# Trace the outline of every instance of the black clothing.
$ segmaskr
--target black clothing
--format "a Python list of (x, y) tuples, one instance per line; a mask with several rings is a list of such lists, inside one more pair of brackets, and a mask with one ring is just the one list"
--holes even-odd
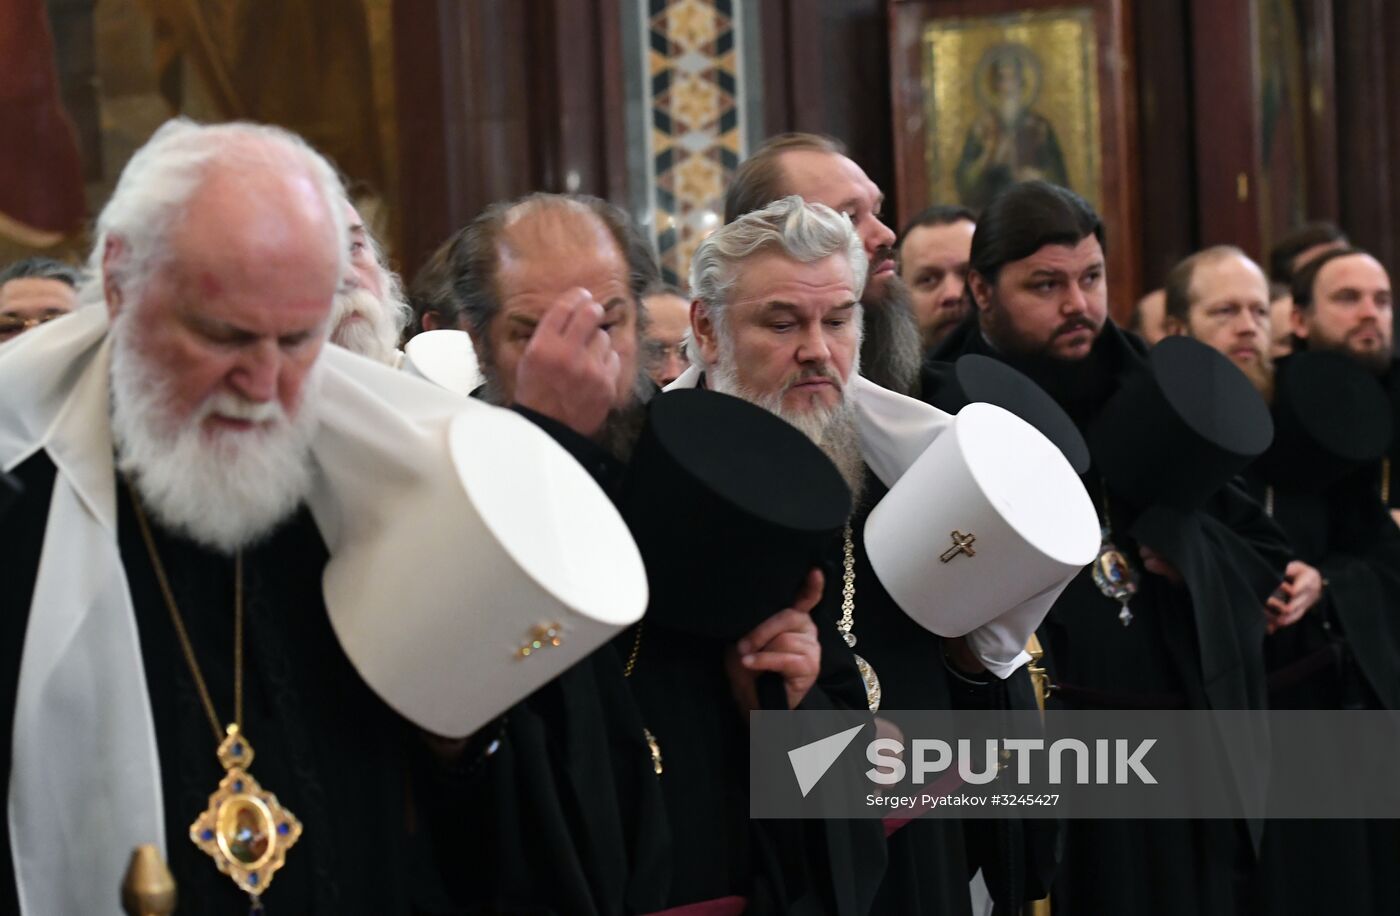
[[(304, 913), (400, 913), (445, 911), (446, 902), (429, 862), (431, 809), (416, 789), (434, 765), (419, 734), (378, 699), (360, 679), (335, 638), (321, 598), (320, 574), (328, 556), (309, 514), (303, 511), (245, 555), (244, 731), (256, 754), (250, 773), (302, 821), (305, 830), (263, 897), (269, 907)], [(191, 823), (204, 810), (224, 771), (215, 754), (217, 743), (184, 658), (134, 517), (128, 489), (118, 482), (119, 544), (135, 611), (160, 758), (169, 861), (183, 904), (202, 913), (246, 914), (249, 900), (188, 838)], [(153, 525), (153, 534), (221, 724), (233, 720), (233, 560)], [(0, 597), (0, 617), (4, 622), (0, 731), (10, 740), (19, 662), (56, 471), (42, 451), (18, 469), (27, 491), (0, 530), (10, 587)], [(5, 893), (14, 894), (11, 858), (5, 855)], [(7, 743), (4, 756), (7, 785), (11, 757)]]
[[(639, 712), (637, 734), (645, 727), (656, 738), (664, 772), (654, 776), (645, 744), (647, 778), (663, 792), (670, 843), (668, 859), (670, 881), (663, 906), (672, 907), (737, 895), (748, 899), (747, 913), (865, 913), (885, 863), (881, 825), (876, 821), (766, 822), (749, 818), (747, 725), (735, 702), (722, 663), (727, 644), (669, 628), (650, 615), (642, 623), (619, 634), (610, 646), (620, 660), (635, 662), (627, 682)], [(864, 692), (849, 653), (834, 630), (835, 618), (823, 619), (820, 605), (813, 613), (822, 642), (822, 672), (800, 709), (864, 709)], [(625, 484), (627, 467), (594, 443), (553, 420), (517, 407), (517, 411), (538, 424), (571, 453), (616, 500)], [(835, 572), (825, 569), (828, 593)]]
[[(1182, 587), (1146, 573), (1130, 604), (1133, 620), (1127, 627), (1119, 619), (1120, 603), (1100, 593), (1087, 569), (1079, 574), (1055, 603), (1039, 632), (1051, 681), (1066, 688), (1050, 697), (1051, 707), (1263, 709), (1266, 703), (1262, 649), (1264, 601), (1280, 582), (1288, 554), (1281, 534), (1239, 489), (1227, 486), (1202, 510), (1187, 512), (1154, 506), (1135, 512), (1106, 489), (1095, 465), (1084, 477), (1085, 489), (1107, 515), (1115, 545), (1142, 574), (1138, 545), (1146, 542), (1182, 574)], [(1262, 829), (1261, 822), (1198, 821), (1071, 821), (1066, 824), (1064, 860), (1051, 897), (1057, 913), (1234, 914), (1247, 905), (1244, 887)], [(1127, 374), (1142, 370), (1144, 347), (1108, 323), (1085, 359), (1075, 362), (1006, 359), (986, 342), (974, 317), (951, 334), (924, 367), (924, 391), (933, 403), (956, 358), (974, 352), (1004, 360), (1043, 386), (1084, 433)], [(1257, 780), (1265, 762), (1266, 736), (1227, 736), (1220, 774), (1243, 791)]]
[[(1317, 568), (1327, 582), (1319, 602), (1296, 623), (1269, 636), (1265, 644), (1272, 707), (1290, 709), (1396, 709), (1400, 699), (1400, 531), (1377, 496), (1371, 468), (1351, 474), (1321, 492), (1273, 484), (1254, 469), (1246, 476), (1253, 495), (1267, 506), (1288, 535), (1299, 559)], [(1258, 876), (1260, 912), (1288, 916), (1328, 911), (1362, 914), (1394, 911), (1388, 868), (1383, 865), (1400, 857), (1400, 828), (1392, 821), (1272, 820), (1265, 834)], [(1319, 873), (1331, 876), (1325, 883), (1314, 880)]]
[[(245, 551), (245, 732), (257, 755), (249, 772), (303, 822), (304, 832), (263, 896), (270, 911), (296, 913), (501, 913), (618, 914), (654, 911), (664, 901), (664, 824), (644, 742), (625, 727), (631, 704), (610, 647), (580, 663), (489, 725), (450, 763), (433, 751), (425, 735), (388, 708), (359, 677), (334, 635), (321, 595), (321, 574), (328, 557), (313, 519), (303, 509), (264, 541)], [(248, 899), (187, 836), (222, 775), (213, 735), (160, 593), (125, 483), (118, 482), (119, 545), (133, 600), (160, 755), (169, 862), (184, 908), (202, 913), (247, 913)], [(233, 560), (152, 525), (156, 543), (217, 712), (226, 721), (233, 719)], [(0, 594), (0, 730), (6, 779), (19, 662), (54, 476), (54, 466), (41, 451), (18, 469), (26, 492), (0, 528), (10, 586)], [(15, 908), (6, 834), (5, 879), (0, 882), (0, 912)]]
[[(967, 821), (939, 816), (915, 819), (888, 837), (889, 866), (871, 912), (882, 914), (921, 914), (966, 913), (971, 907), (969, 880), (980, 867), (1001, 913), (1015, 911), (1023, 901), (1044, 897), (1054, 859), (1055, 823), (1046, 821), (1027, 832), (1021, 820)], [(872, 666), (882, 685), (881, 710), (921, 710), (1034, 708), (1034, 696), (1024, 667), (1004, 682), (989, 674), (961, 677), (947, 666), (942, 638), (919, 625), (900, 608), (878, 580), (864, 545), (864, 528), (870, 512), (889, 489), (867, 469), (862, 501), (851, 521), (855, 563), (854, 650)], [(840, 616), (843, 545), (836, 542), (831, 551), (823, 600), (813, 617), (833, 631)], [(835, 651), (849, 654), (842, 642)]]

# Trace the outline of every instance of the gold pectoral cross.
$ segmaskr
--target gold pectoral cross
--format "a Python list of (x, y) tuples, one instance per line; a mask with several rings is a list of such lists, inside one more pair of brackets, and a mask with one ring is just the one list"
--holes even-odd
[(971, 547), (977, 538), (972, 534), (965, 535), (955, 530), (950, 533), (954, 545), (940, 555), (941, 562), (947, 563), (960, 554), (964, 554), (970, 557), (975, 556), (975, 550)]

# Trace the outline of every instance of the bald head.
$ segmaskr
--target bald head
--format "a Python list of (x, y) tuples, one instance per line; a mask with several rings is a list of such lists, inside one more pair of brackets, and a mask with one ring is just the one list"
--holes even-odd
[(247, 169), (231, 163), (213, 162), (171, 228), (166, 257), (170, 269), (188, 274), (204, 290), (219, 282), (256, 285), (260, 278), (281, 274), (301, 276), (296, 286), (327, 310), (340, 280), (344, 259), (339, 246), (343, 223), (320, 196), (306, 169), (278, 158), (268, 160), (262, 168)]
[[(620, 360), (623, 378), (633, 379), (638, 372), (637, 347), (639, 284), (646, 272), (628, 260), (634, 249), (626, 216), (606, 202), (593, 198), (536, 193), (522, 199), (488, 208), (452, 241), (448, 260), (452, 288), (462, 306), (486, 382), (488, 399), (500, 403), (513, 403), (517, 366), (540, 320), (551, 307), (569, 297), (588, 296), (600, 305), (604, 313), (603, 325)], [(636, 395), (635, 385), (619, 385), (617, 407), (629, 405)]]

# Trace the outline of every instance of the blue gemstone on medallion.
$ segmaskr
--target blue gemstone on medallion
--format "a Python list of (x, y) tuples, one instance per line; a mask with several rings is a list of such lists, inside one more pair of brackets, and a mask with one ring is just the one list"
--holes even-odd
[(238, 757), (242, 756), (243, 750), (243, 744), (233, 744), (231, 751), (233, 756)]
[(214, 831), (206, 829), (201, 834), (201, 839), (206, 842), (213, 841), (215, 837)]
[(250, 885), (255, 886), (259, 883), (259, 874), (254, 873), (249, 875), (248, 882)]
[(233, 787), (234, 792), (239, 793), (243, 791), (244, 786), (242, 780), (238, 780), (233, 783), (232, 789)]
[(288, 824), (284, 822), (278, 825), (277, 832), (281, 835), (286, 835), (290, 833), (290, 828)]

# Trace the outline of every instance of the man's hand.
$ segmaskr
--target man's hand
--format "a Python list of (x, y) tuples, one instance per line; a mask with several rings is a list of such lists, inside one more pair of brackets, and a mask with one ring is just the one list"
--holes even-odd
[(607, 333), (599, 327), (605, 312), (586, 290), (579, 288), (570, 291), (542, 317), (518, 364), (515, 388), (515, 403), (563, 423), (582, 435), (592, 438), (601, 429), (615, 398), (619, 382), (620, 362)]
[(961, 673), (967, 675), (975, 675), (983, 673), (987, 670), (981, 660), (968, 645), (965, 637), (944, 638), (943, 643), (945, 654), (950, 663)]
[(1285, 576), (1280, 588), (1268, 599), (1266, 606), (1270, 614), (1266, 631), (1271, 634), (1300, 620), (1308, 610), (1316, 604), (1321, 596), (1323, 582), (1320, 572), (1315, 568), (1301, 561), (1293, 560), (1286, 567)]
[(760, 673), (773, 672), (783, 677), (789, 709), (796, 708), (814, 684), (820, 669), (820, 647), (816, 627), (809, 614), (821, 597), (824, 579), (820, 570), (813, 569), (809, 574), (799, 595), (792, 607), (780, 611), (762, 623), (726, 652), (725, 667), (736, 702), (745, 713), (759, 707), (754, 681)]
[(1144, 568), (1148, 572), (1161, 576), (1176, 586), (1182, 586), (1183, 578), (1178, 570), (1162, 556), (1146, 546), (1139, 546), (1139, 552)]

